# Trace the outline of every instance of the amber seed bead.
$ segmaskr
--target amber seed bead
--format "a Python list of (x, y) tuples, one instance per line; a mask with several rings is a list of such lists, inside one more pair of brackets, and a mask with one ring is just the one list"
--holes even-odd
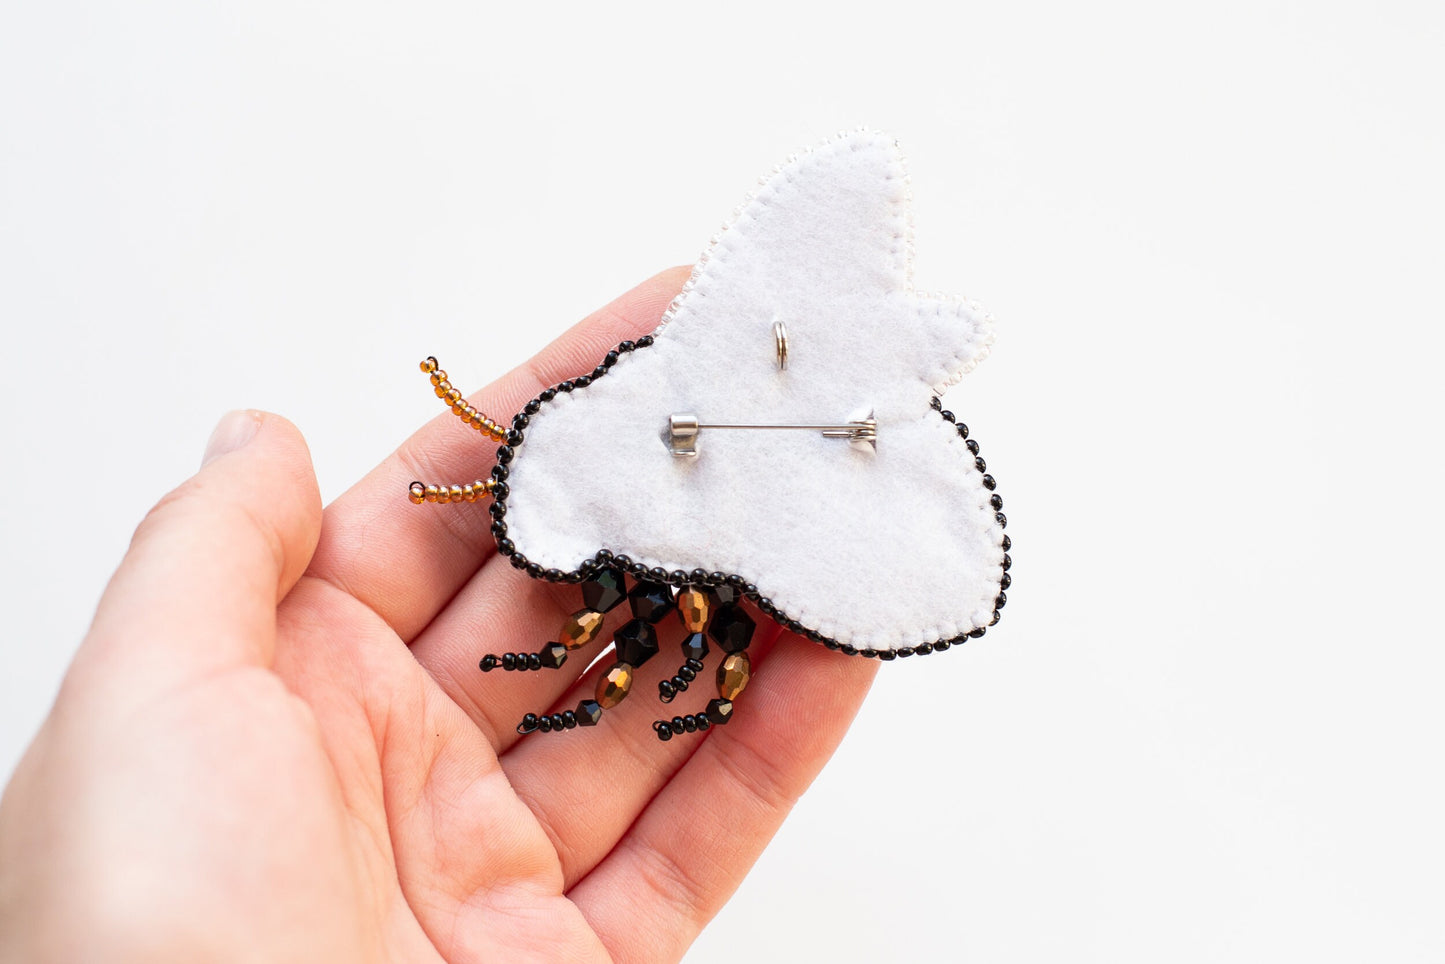
[(455, 502), (461, 502), (465, 493), (460, 485), (454, 484), (449, 487), (449, 493), (450, 501)]
[(419, 482), (412, 482), (409, 488), (409, 498), (412, 503), (416, 504), (420, 504), (426, 501), (426, 486)]
[(420, 363), (420, 368), (423, 373), (428, 373), (437, 372), (439, 363), (437, 359), (433, 356), (429, 356)]
[(439, 488), (435, 485), (427, 485), (425, 488), (425, 501), (431, 503), (437, 502), (439, 498)]

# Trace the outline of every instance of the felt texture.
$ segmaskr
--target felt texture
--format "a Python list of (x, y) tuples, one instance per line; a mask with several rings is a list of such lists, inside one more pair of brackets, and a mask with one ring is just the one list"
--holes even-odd
[[(908, 182), (902, 156), (888, 136), (863, 130), (841, 136), (780, 166), (750, 197), (700, 260), (648, 347), (623, 355), (607, 376), (544, 405), (531, 421), (509, 469), (508, 536), (530, 561), (570, 572), (602, 547), (655, 567), (741, 574), (789, 616), (843, 644), (886, 651), (953, 638), (990, 623), (1002, 575), (1002, 531), (965, 441), (931, 406), (931, 399), (985, 356), (993, 338), (988, 317), (967, 301), (913, 292)], [(663, 439), (669, 414), (693, 413), (705, 422), (836, 424), (871, 412), (879, 423), (876, 453), (814, 432), (701, 430), (696, 460), (674, 458)], [(789, 338), (789, 368), (779, 371), (771, 327), (784, 320)]]

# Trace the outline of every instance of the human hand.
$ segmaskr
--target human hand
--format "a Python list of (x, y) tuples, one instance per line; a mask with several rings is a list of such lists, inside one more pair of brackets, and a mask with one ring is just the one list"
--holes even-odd
[[(141, 525), (47, 718), (0, 804), (0, 960), (676, 961), (731, 894), (843, 735), (872, 679), (875, 661), (848, 659), (759, 620), (752, 680), (730, 725), (660, 744), (648, 723), (663, 714), (651, 695), (676, 666), (660, 657), (640, 669), (633, 694), (590, 730), (520, 738), (513, 728), (524, 713), (571, 706), (594, 689), (597, 670), (582, 675), (607, 634), (552, 672), (482, 675), (476, 665), (482, 652), (535, 651), (575, 607), (575, 590), (526, 578), (494, 551), (485, 504), (411, 507), (404, 493), (412, 479), (474, 479), (491, 451), (444, 413), (322, 513), (305, 442), (283, 418), (240, 412), (221, 423), (200, 473), (161, 501)], [(589, 369), (614, 344), (650, 330), (687, 275), (676, 269), (644, 282), (471, 400), (483, 412), (513, 413), (543, 386)]]

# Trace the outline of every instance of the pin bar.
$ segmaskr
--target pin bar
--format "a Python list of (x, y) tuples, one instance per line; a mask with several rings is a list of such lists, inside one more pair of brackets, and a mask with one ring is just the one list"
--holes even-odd
[(667, 439), (669, 449), (675, 457), (696, 457), (697, 434), (704, 429), (743, 430), (795, 430), (818, 431), (825, 437), (846, 439), (851, 442), (860, 442), (876, 449), (877, 423), (871, 411), (867, 417), (842, 424), (756, 424), (734, 423), (701, 423), (697, 416), (689, 413), (676, 414), (669, 416)]

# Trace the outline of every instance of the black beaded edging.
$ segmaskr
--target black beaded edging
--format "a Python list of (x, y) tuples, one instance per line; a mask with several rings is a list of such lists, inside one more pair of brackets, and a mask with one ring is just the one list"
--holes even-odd
[[(523, 441), (531, 416), (537, 414), (560, 393), (576, 391), (605, 376), (622, 355), (652, 346), (655, 338), (650, 334), (633, 341), (620, 342), (591, 373), (558, 383), (529, 401), (515, 417), (502, 445), (498, 447), (491, 477), (496, 482), (489, 510), (493, 519), (491, 530), (500, 554), (509, 557), (512, 566), (536, 578), (558, 583), (578, 584), (603, 568), (616, 568), (635, 578), (680, 587), (687, 585), (727, 585), (738, 590), (761, 611), (783, 627), (845, 655), (884, 660), (940, 652), (985, 635), (986, 630), (999, 622), (1011, 582), (1011, 538), (1005, 533), (1002, 544), (1004, 554), (995, 606), (990, 624), (947, 639), (883, 651), (843, 644), (810, 628), (778, 609), (741, 575), (700, 569), (669, 571), (661, 567), (649, 567), (628, 557), (602, 548), (573, 571), (545, 568), (527, 559), (507, 537), (508, 467)], [(983, 475), (983, 486), (994, 493), (990, 499), (1000, 528), (1008, 526), (996, 484), (979, 452), (978, 442), (970, 437), (969, 429), (934, 396), (930, 404), (943, 420), (955, 425), (957, 432), (975, 458), (975, 466)]]

